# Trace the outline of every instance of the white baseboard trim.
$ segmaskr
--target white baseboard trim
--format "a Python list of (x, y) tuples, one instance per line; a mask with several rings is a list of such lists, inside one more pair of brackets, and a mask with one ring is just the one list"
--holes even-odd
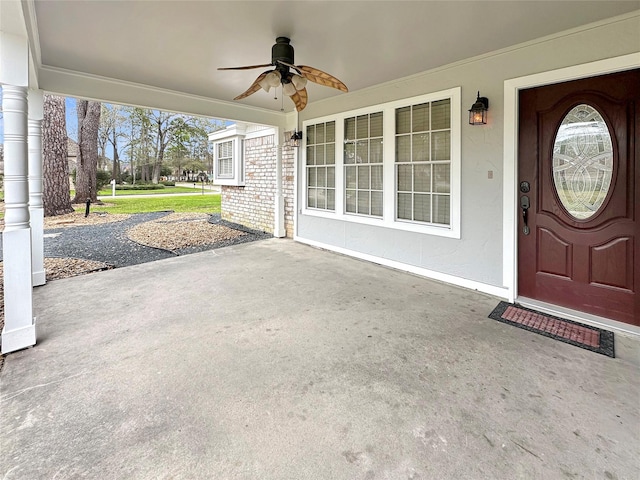
[(459, 277), (388, 259), (379, 257), (372, 255), (304, 238), (298, 236), (294, 236), (294, 240), (317, 248), (323, 249), (378, 264), (424, 277), (468, 289), (488, 294), (506, 300), (509, 292), (507, 288), (495, 286)]
[(523, 297), (519, 297), (515, 300), (519, 305), (545, 313), (581, 323), (609, 330), (613, 330), (614, 332), (623, 333), (635, 336), (640, 336), (640, 327), (634, 326), (610, 319), (582, 312), (536, 300)]
[(39, 286), (45, 285), (46, 283), (46, 273), (43, 269), (42, 271), (34, 272), (32, 274), (32, 279), (33, 285), (34, 287)]
[(9, 353), (35, 345), (36, 341), (36, 331), (35, 327), (36, 319), (34, 316), (32, 325), (30, 325), (9, 331), (3, 328), (1, 339), (1, 353), (4, 354)]

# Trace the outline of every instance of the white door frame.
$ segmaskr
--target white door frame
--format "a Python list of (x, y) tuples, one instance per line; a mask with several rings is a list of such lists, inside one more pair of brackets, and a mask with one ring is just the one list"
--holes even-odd
[(518, 95), (520, 90), (540, 86), (632, 69), (640, 67), (640, 52), (608, 59), (511, 79), (504, 81), (504, 142), (503, 149), (504, 153), (503, 164), (504, 171), (503, 196), (503, 284), (507, 289), (509, 302), (514, 302), (518, 297), (517, 231), (518, 229), (519, 211), (516, 207), (518, 195), (518, 173), (517, 169), (518, 159)]

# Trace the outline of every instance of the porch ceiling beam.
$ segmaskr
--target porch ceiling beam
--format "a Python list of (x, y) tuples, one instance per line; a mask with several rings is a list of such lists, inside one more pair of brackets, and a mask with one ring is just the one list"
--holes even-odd
[(39, 70), (39, 85), (42, 90), (65, 96), (85, 98), (114, 103), (166, 110), (191, 115), (198, 115), (222, 119), (267, 125), (284, 128), (286, 121), (285, 113), (268, 110), (210, 98), (125, 81), (46, 66), (42, 66)]

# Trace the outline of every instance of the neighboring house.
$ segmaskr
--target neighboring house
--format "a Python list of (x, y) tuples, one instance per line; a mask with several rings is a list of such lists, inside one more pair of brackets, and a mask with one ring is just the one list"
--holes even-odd
[[(18, 14), (0, 1), (0, 9), (23, 28), (15, 34), (24, 42), (7, 43), (6, 59), (22, 59), (20, 85), (3, 69), (0, 81), (12, 85), (12, 95), (22, 95), (17, 85), (133, 105), (140, 105), (236, 121), (235, 125), (209, 135), (215, 151), (214, 182), (222, 186), (222, 217), (311, 245), (450, 283), (574, 318), (640, 334), (640, 188), (637, 184), (639, 119), (628, 112), (640, 112), (640, 11), (634, 2), (406, 2), (399, 9), (394, 2), (322, 2), (322, 8), (313, 9), (313, 2), (297, 2), (294, 11), (278, 10), (279, 2), (230, 2), (228, 15), (216, 15), (217, 2), (199, 2), (209, 28), (166, 38), (175, 43), (174, 58), (135, 39), (158, 36), (157, 22), (143, 22), (153, 7), (142, 4), (131, 10), (125, 1), (100, 8), (93, 2), (25, 2)], [(256, 64), (257, 48), (269, 49), (253, 40), (272, 36), (271, 14), (299, 32), (300, 60), (324, 68), (321, 55), (333, 74), (354, 88), (349, 93), (331, 94), (316, 85), (309, 86), (309, 102), (301, 112), (289, 111), (280, 87), (275, 94), (257, 93), (236, 103), (229, 101), (263, 73), (217, 72), (215, 67)], [(85, 57), (75, 29), (64, 29), (73, 11), (74, 24), (97, 32), (92, 57)], [(116, 39), (108, 34), (111, 21), (129, 14), (136, 30), (122, 29)], [(228, 36), (234, 48), (211, 49), (201, 35)], [(190, 10), (169, 1), (164, 15), (179, 14), (188, 19)], [(38, 54), (34, 76), (30, 76), (28, 49)], [(471, 106), (486, 106), (477, 125)], [(293, 130), (303, 132), (299, 147), (290, 141)], [(26, 235), (19, 224), (11, 235)], [(241, 25), (228, 21), (231, 17), (246, 19)], [(118, 71), (117, 79), (103, 76)]]
[(77, 167), (77, 163), (79, 152), (79, 145), (74, 140), (67, 136), (67, 160), (69, 171), (69, 175), (70, 189), (74, 191), (75, 187), (73, 180), (73, 174)]

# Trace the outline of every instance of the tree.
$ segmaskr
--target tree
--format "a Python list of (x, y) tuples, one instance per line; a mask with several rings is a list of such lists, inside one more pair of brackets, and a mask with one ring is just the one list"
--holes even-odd
[(112, 145), (113, 153), (113, 165), (111, 178), (119, 182), (121, 174), (120, 153), (121, 142), (127, 138), (124, 129), (127, 122), (126, 111), (125, 107), (118, 105), (103, 104), (101, 110), (99, 134), (98, 139), (101, 158), (106, 158), (106, 149), (108, 144)]
[(64, 97), (45, 94), (44, 98), (42, 132), (43, 164), (43, 203), (45, 216), (55, 216), (73, 212), (70, 197), (69, 174), (65, 112), (65, 101)]
[(96, 186), (98, 155), (98, 132), (101, 108), (100, 102), (95, 102), (84, 100), (77, 100), (78, 129), (78, 144), (79, 148), (78, 155), (76, 181), (76, 193), (72, 203), (84, 203), (88, 198), (93, 202), (97, 202), (97, 191)]

